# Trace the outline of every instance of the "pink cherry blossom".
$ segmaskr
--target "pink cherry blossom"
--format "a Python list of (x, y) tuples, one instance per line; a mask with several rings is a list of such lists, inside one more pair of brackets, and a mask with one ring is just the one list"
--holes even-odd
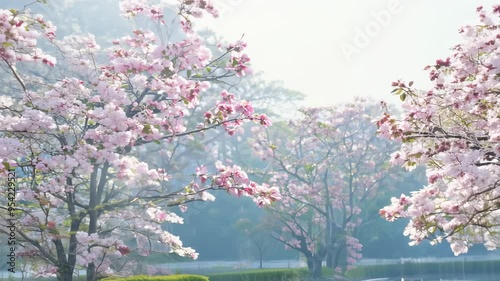
[(483, 244), (490, 250), (499, 247), (498, 241), (486, 234), (498, 231), (498, 185), (500, 146), (498, 141), (499, 123), (498, 84), (497, 73), (499, 52), (498, 39), (500, 35), (497, 27), (499, 22), (498, 6), (493, 6), (493, 14), (481, 6), (477, 10), (479, 17), (478, 25), (469, 25), (461, 28), (462, 42), (454, 47), (452, 55), (436, 60), (435, 63), (426, 67), (432, 87), (424, 92), (413, 88), (413, 82), (398, 81), (393, 83), (393, 92), (401, 96), (403, 111), (401, 118), (395, 118), (387, 111), (377, 122), (381, 136), (403, 141), (401, 149), (393, 155), (393, 164), (412, 169), (419, 165), (425, 166), (428, 182), (425, 186), (409, 195), (391, 199), (391, 204), (380, 211), (381, 216), (391, 221), (400, 218), (409, 218), (410, 222), (403, 233), (411, 238), (413, 244), (417, 244), (426, 239), (435, 244), (447, 239), (455, 255), (465, 253), (472, 244)]
[[(274, 203), (267, 197), (255, 199), (258, 204), (269, 204), (273, 213), (283, 225), (280, 240), (286, 247), (301, 252), (307, 259), (311, 277), (319, 277), (322, 262), (329, 255), (341, 255), (333, 250), (341, 238), (346, 244), (347, 252), (341, 257), (351, 268), (361, 257), (361, 245), (355, 236), (355, 230), (362, 221), (361, 209), (365, 201), (377, 194), (379, 188), (383, 187), (388, 179), (387, 175), (389, 168), (384, 163), (388, 162), (390, 153), (395, 149), (395, 145), (386, 141), (375, 142), (377, 129), (370, 115), (377, 110), (378, 104), (358, 97), (355, 102), (327, 108), (307, 108), (302, 110), (302, 117), (282, 125), (282, 130), (272, 128), (266, 131), (262, 128), (253, 130), (256, 136), (252, 147), (258, 150), (257, 154), (273, 160), (273, 165), (265, 171), (270, 176), (268, 192), (272, 192), (280, 187), (279, 201)], [(256, 115), (254, 121), (266, 122), (266, 115)]]
[[(150, 151), (155, 147), (158, 155), (165, 158), (173, 153), (168, 144), (190, 142), (207, 130), (221, 129), (232, 135), (241, 131), (244, 123), (251, 122), (267, 127), (272, 123), (266, 115), (255, 112), (251, 102), (239, 99), (222, 87), (228, 77), (250, 73), (248, 56), (241, 53), (247, 44), (242, 41), (232, 44), (223, 55), (214, 59), (209, 46), (192, 28), (194, 19), (207, 13), (217, 17), (217, 9), (207, 0), (179, 0), (178, 13), (169, 14), (178, 18), (165, 19), (163, 1), (125, 0), (116, 3), (125, 18), (142, 18), (152, 24), (145, 24), (139, 19), (136, 28), (120, 38), (100, 43), (93, 34), (56, 37), (56, 27), (39, 15), (30, 14), (28, 10), (0, 10), (0, 62), (21, 91), (12, 94), (19, 99), (1, 97), (0, 102), (0, 172), (3, 176), (10, 170), (22, 171), (23, 180), (19, 180), (16, 191), (19, 213), (16, 229), (27, 257), (40, 257), (29, 270), (36, 271), (39, 276), (57, 276), (62, 280), (71, 280), (75, 270), (87, 269), (87, 280), (94, 281), (100, 276), (114, 274), (112, 263), (131, 253), (146, 255), (157, 249), (191, 258), (199, 257), (195, 250), (184, 245), (179, 237), (165, 230), (165, 223), (183, 223), (183, 218), (172, 210), (185, 211), (191, 201), (214, 201), (213, 191), (222, 191), (238, 197), (251, 197), (261, 208), (275, 203), (282, 198), (277, 187), (252, 181), (240, 166), (221, 163), (201, 165), (193, 172), (193, 179), (171, 181), (172, 174)], [(168, 22), (180, 22), (186, 32), (174, 40), (163, 35), (174, 32)], [(51, 67), (50, 78), (33, 77), (32, 72)], [(209, 91), (214, 86), (222, 94), (210, 103)], [(226, 72), (222, 76), (216, 71), (207, 76), (208, 69), (216, 67)], [(203, 114), (198, 110), (202, 105), (209, 109)]]

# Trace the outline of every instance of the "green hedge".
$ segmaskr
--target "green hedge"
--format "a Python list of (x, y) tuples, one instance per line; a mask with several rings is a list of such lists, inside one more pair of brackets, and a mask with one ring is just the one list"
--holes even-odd
[(408, 276), (429, 275), (434, 275), (443, 277), (452, 276), (459, 276), (471, 274), (485, 274), (489, 275), (500, 274), (500, 260), (495, 261), (467, 261), (445, 262), (440, 263), (436, 262), (422, 263), (406, 262), (403, 264), (377, 265), (365, 266), (360, 266), (346, 272), (346, 277), (353, 279), (361, 279), (387, 277)]
[(180, 275), (158, 276), (151, 276), (141, 275), (126, 277), (108, 277), (100, 280), (105, 281), (210, 281), (207, 277), (199, 275), (179, 274)]
[(302, 279), (304, 276), (308, 276), (308, 272), (307, 269), (266, 269), (262, 270), (251, 270), (247, 271), (226, 273), (210, 274), (206, 274), (210, 281), (277, 281), (298, 280)]

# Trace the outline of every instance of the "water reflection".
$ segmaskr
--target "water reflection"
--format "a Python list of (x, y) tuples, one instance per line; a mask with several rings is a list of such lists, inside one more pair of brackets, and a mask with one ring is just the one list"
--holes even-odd
[(361, 281), (496, 281), (500, 280), (500, 276), (496, 275), (484, 274), (473, 274), (464, 279), (463, 277), (454, 277), (456, 278), (450, 277), (442, 278), (438, 276), (428, 275), (423, 276), (405, 277), (381, 278), (365, 279)]

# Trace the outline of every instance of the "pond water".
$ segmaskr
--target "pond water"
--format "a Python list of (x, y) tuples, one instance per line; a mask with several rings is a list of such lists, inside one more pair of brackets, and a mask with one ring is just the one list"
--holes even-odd
[(386, 278), (382, 278), (366, 279), (361, 281), (460, 281), (496, 281), (500, 280), (500, 276), (496, 275), (486, 274), (470, 274), (465, 276), (454, 276), (456, 277), (449, 276), (445, 276), (445, 277), (429, 275), (415, 276), (398, 277)]

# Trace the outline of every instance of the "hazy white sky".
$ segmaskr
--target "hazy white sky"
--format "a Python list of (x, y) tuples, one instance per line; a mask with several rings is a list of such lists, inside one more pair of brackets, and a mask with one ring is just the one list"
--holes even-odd
[(213, 0), (221, 9), (221, 17), (214, 20), (204, 20), (203, 25), (209, 27), (230, 41), (239, 39), (244, 32), (248, 46), (248, 52), (252, 59), (254, 69), (264, 72), (268, 79), (283, 80), (287, 87), (298, 90), (307, 95), (306, 105), (324, 105), (347, 101), (356, 95), (369, 96), (394, 102), (398, 100), (390, 94), (390, 83), (399, 78), (415, 81), (417, 87), (425, 89), (427, 74), (422, 70), (426, 65), (434, 63), (436, 59), (446, 57), (451, 47), (462, 41), (457, 31), (461, 25), (477, 23), (476, 7), (481, 5), (489, 9), (496, 1), (456, 0), (421, 0), (417, 1), (401, 0), (342, 0)]

